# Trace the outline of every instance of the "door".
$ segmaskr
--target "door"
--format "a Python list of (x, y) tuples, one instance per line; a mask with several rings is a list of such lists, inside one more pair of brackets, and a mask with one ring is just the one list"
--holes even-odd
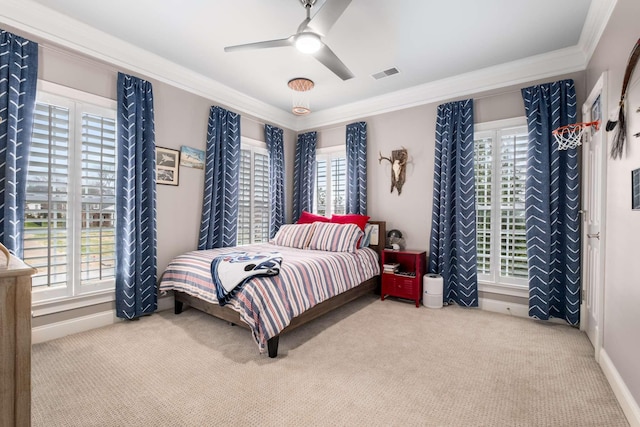
[(597, 120), (601, 123), (597, 131), (594, 126), (586, 130), (587, 135), (582, 146), (582, 262), (582, 295), (580, 328), (586, 332), (595, 350), (595, 358), (599, 361), (599, 352), (602, 347), (603, 327), (604, 318), (603, 313), (605, 255), (604, 250), (604, 223), (606, 200), (606, 191), (607, 134), (605, 130), (606, 120), (602, 114), (606, 111), (606, 71), (600, 77), (582, 108), (583, 121), (589, 122)]

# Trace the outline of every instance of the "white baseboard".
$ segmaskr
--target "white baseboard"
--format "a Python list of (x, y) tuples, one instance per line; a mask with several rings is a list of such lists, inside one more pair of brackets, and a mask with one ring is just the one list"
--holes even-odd
[(640, 408), (620, 375), (608, 355), (605, 349), (601, 349), (599, 362), (601, 367), (631, 427), (640, 427)]
[(63, 321), (32, 328), (32, 343), (35, 344), (61, 338), (65, 336), (86, 331), (116, 323), (117, 322), (123, 320), (116, 317), (113, 310), (96, 313), (91, 315), (83, 316)]
[(479, 298), (479, 308), (482, 310), (506, 314), (519, 317), (528, 318), (528, 314), (529, 308), (527, 305), (502, 301), (486, 298)]
[[(123, 320), (116, 316), (114, 310), (109, 310), (93, 314), (74, 318), (37, 327), (32, 328), (32, 343), (35, 344), (48, 341), (70, 335), (113, 324)], [(156, 311), (161, 311), (173, 308), (174, 304), (173, 297), (158, 298), (158, 307)]]

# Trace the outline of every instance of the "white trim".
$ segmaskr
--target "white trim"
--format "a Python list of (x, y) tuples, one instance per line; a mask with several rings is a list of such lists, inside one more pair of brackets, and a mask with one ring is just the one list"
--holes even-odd
[[(316, 155), (324, 156), (329, 158), (340, 157), (346, 157), (346, 144), (342, 145), (337, 145), (319, 148), (316, 149)], [(330, 156), (333, 154), (337, 154), (337, 156)]]
[(474, 124), (474, 132), (485, 132), (493, 130), (504, 129), (516, 127), (527, 126), (527, 121), (525, 116), (520, 116), (511, 118), (485, 122)]
[[(81, 254), (82, 208), (81, 203), (82, 172), (81, 163), (83, 148), (83, 114), (91, 114), (114, 120), (116, 116), (116, 102), (110, 99), (39, 79), (36, 97), (37, 103), (54, 105), (68, 110), (68, 133), (67, 137), (68, 151), (67, 163), (72, 167), (68, 170), (67, 183), (67, 229), (69, 233), (66, 250), (68, 270), (65, 285), (59, 284), (55, 286), (34, 286), (32, 292), (33, 306), (54, 301), (59, 301), (49, 305), (49, 309), (54, 311), (43, 310), (45, 314), (58, 311), (65, 311), (65, 303), (59, 300), (63, 298), (73, 298), (77, 296), (100, 294), (111, 291), (115, 288), (115, 278), (111, 278), (99, 280), (82, 280), (81, 275)], [(71, 309), (87, 305), (93, 305), (92, 301), (79, 306), (75, 300), (71, 305)]]
[(82, 332), (101, 327), (113, 324), (122, 320), (116, 317), (114, 309), (94, 314), (75, 318), (59, 322), (32, 328), (32, 343), (35, 344), (61, 338), (65, 336)]
[[(490, 274), (478, 274), (479, 290), (499, 294), (528, 298), (528, 278), (502, 276), (500, 258), (501, 252), (501, 226), (502, 222), (501, 215), (502, 209), (499, 197), (492, 197), (490, 208), (491, 219), (490, 254)], [(527, 130), (526, 117), (521, 116), (512, 118), (474, 124), (474, 142), (486, 139), (491, 140), (492, 159), (491, 182), (491, 194), (495, 195), (500, 193), (499, 189), (502, 177), (501, 164), (500, 160), (504, 134), (510, 136), (522, 133), (526, 136)], [(483, 205), (483, 209), (486, 213), (488, 205)]]
[[(71, 98), (71, 101), (76, 101), (80, 103), (84, 103), (91, 104), (89, 108), (97, 106), (102, 107), (106, 110), (100, 110), (100, 114), (108, 114), (104, 117), (115, 118), (115, 111), (117, 107), (117, 102), (111, 99), (72, 88), (43, 80), (37, 80), (37, 101), (51, 103), (56, 102), (51, 100), (45, 95), (50, 94), (61, 96), (65, 98)], [(40, 93), (45, 91), (45, 94)]]
[(578, 45), (585, 54), (587, 63), (589, 62), (603, 33), (617, 3), (617, 0), (592, 0), (587, 15), (579, 41)]
[(612, 361), (609, 357), (605, 349), (601, 349), (599, 364), (609, 383), (631, 427), (640, 427), (640, 408), (638, 404), (623, 380)]
[[(346, 150), (346, 144), (344, 145), (340, 145), (325, 147), (316, 150), (316, 165), (314, 177), (314, 194), (313, 207), (312, 209), (314, 214), (319, 214), (317, 205), (319, 192), (318, 189), (318, 172), (317, 163), (320, 161), (326, 162), (326, 179), (325, 212), (324, 216), (329, 217), (334, 214), (335, 206), (334, 202), (333, 185), (332, 180), (337, 179), (339, 185), (340, 176), (333, 176), (332, 168), (333, 164), (333, 160), (339, 160), (344, 159), (345, 165), (346, 166), (347, 159)], [(344, 191), (346, 196), (347, 187), (346, 176), (345, 177), (345, 186)]]
[(272, 106), (228, 87), (216, 81), (117, 38), (44, 6), (32, 0), (4, 0), (0, 12), (0, 21), (13, 27), (49, 41), (53, 44), (107, 63), (132, 73), (137, 73), (220, 103), (231, 109), (266, 120), (271, 123), (291, 129), (296, 129), (296, 116), (287, 111)]
[(493, 283), (478, 281), (478, 290), (482, 292), (486, 292), (496, 294), (506, 295), (524, 298), (529, 298), (529, 290), (527, 286), (517, 285), (513, 284), (499, 283)]
[[(599, 285), (597, 290), (595, 310), (597, 314), (594, 347), (596, 361), (599, 361), (600, 355), (604, 341), (604, 327), (605, 319), (604, 314), (606, 263), (606, 218), (608, 146), (608, 134), (604, 130), (608, 114), (608, 71), (603, 71), (588, 97), (582, 106), (582, 119), (591, 121), (591, 108), (599, 96), (601, 106), (600, 131), (601, 144), (600, 163), (600, 175), (595, 177), (592, 185), (599, 185), (601, 190), (598, 202), (600, 227), (599, 232), (600, 256), (598, 260), (599, 266), (599, 276), (596, 281)], [(586, 300), (588, 289), (584, 288), (587, 283), (585, 263), (588, 262), (588, 257), (583, 256), (581, 261), (582, 283), (581, 290), (580, 329), (586, 332), (587, 305)], [(582, 186), (580, 208), (582, 213), (581, 217), (582, 239), (581, 249), (583, 254), (587, 253), (588, 239), (589, 228), (585, 203), (587, 198), (582, 192), (587, 190), (587, 184)], [(589, 173), (587, 163), (586, 144), (590, 143), (591, 137), (581, 148), (581, 160), (582, 176), (586, 177)]]
[(42, 38), (52, 43), (135, 73), (139, 73), (170, 85), (221, 103), (228, 107), (295, 131), (320, 127), (384, 113), (459, 97), (494, 89), (585, 70), (618, 0), (592, 0), (578, 45), (448, 78), (357, 102), (321, 111), (302, 117), (296, 117), (289, 112), (272, 106), (226, 86), (205, 76), (146, 51), (39, 4), (32, 0), (4, 0), (0, 15), (0, 21), (18, 29)]
[(455, 76), (353, 103), (316, 112), (305, 117), (303, 122), (298, 124), (298, 129), (311, 129), (350, 121), (412, 107), (443, 101), (487, 91), (585, 70), (587, 64), (584, 53), (577, 47), (571, 47), (540, 55)]
[(528, 311), (529, 309), (527, 305), (523, 304), (501, 301), (488, 298), (479, 298), (479, 307), (481, 310), (493, 312), (515, 316), (525, 318), (529, 318)]
[(245, 144), (249, 146), (260, 148), (266, 150), (267, 149), (266, 142), (244, 136), (241, 136), (241, 148), (243, 144)]
[(80, 308), (103, 303), (111, 302), (115, 300), (115, 290), (111, 290), (106, 292), (102, 292), (90, 295), (83, 295), (75, 297), (51, 300), (37, 301), (32, 304), (32, 317), (38, 317), (51, 314)]
[[(123, 320), (115, 316), (115, 310), (107, 310), (98, 313), (74, 318), (67, 320), (53, 323), (32, 328), (32, 344), (40, 343), (63, 337), (69, 335), (87, 331), (101, 327), (108, 326)], [(158, 307), (156, 312), (172, 309), (174, 304), (174, 300), (173, 296), (158, 298)]]

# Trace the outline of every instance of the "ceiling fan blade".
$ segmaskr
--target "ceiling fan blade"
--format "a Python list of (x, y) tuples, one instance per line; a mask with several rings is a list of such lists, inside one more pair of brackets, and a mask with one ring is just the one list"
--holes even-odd
[(326, 36), (331, 28), (350, 4), (352, 0), (326, 0), (325, 4), (321, 7), (311, 20), (308, 22), (307, 27), (313, 31), (322, 35)]
[(224, 47), (224, 52), (232, 52), (246, 50), (250, 50), (270, 48), (292, 46), (293, 44), (293, 35), (291, 37), (283, 39), (272, 40), (238, 45)]
[(347, 80), (352, 78), (355, 76), (353, 74), (346, 66), (335, 54), (329, 47), (323, 44), (323, 45), (317, 52), (312, 54), (318, 61), (324, 65), (335, 74), (343, 80)]

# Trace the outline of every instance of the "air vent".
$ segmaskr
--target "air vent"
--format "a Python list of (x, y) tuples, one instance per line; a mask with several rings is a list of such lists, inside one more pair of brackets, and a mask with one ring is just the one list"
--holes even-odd
[(377, 73), (372, 75), (373, 78), (377, 80), (386, 77), (399, 73), (399, 71), (397, 68), (393, 67), (393, 68), (388, 69)]

